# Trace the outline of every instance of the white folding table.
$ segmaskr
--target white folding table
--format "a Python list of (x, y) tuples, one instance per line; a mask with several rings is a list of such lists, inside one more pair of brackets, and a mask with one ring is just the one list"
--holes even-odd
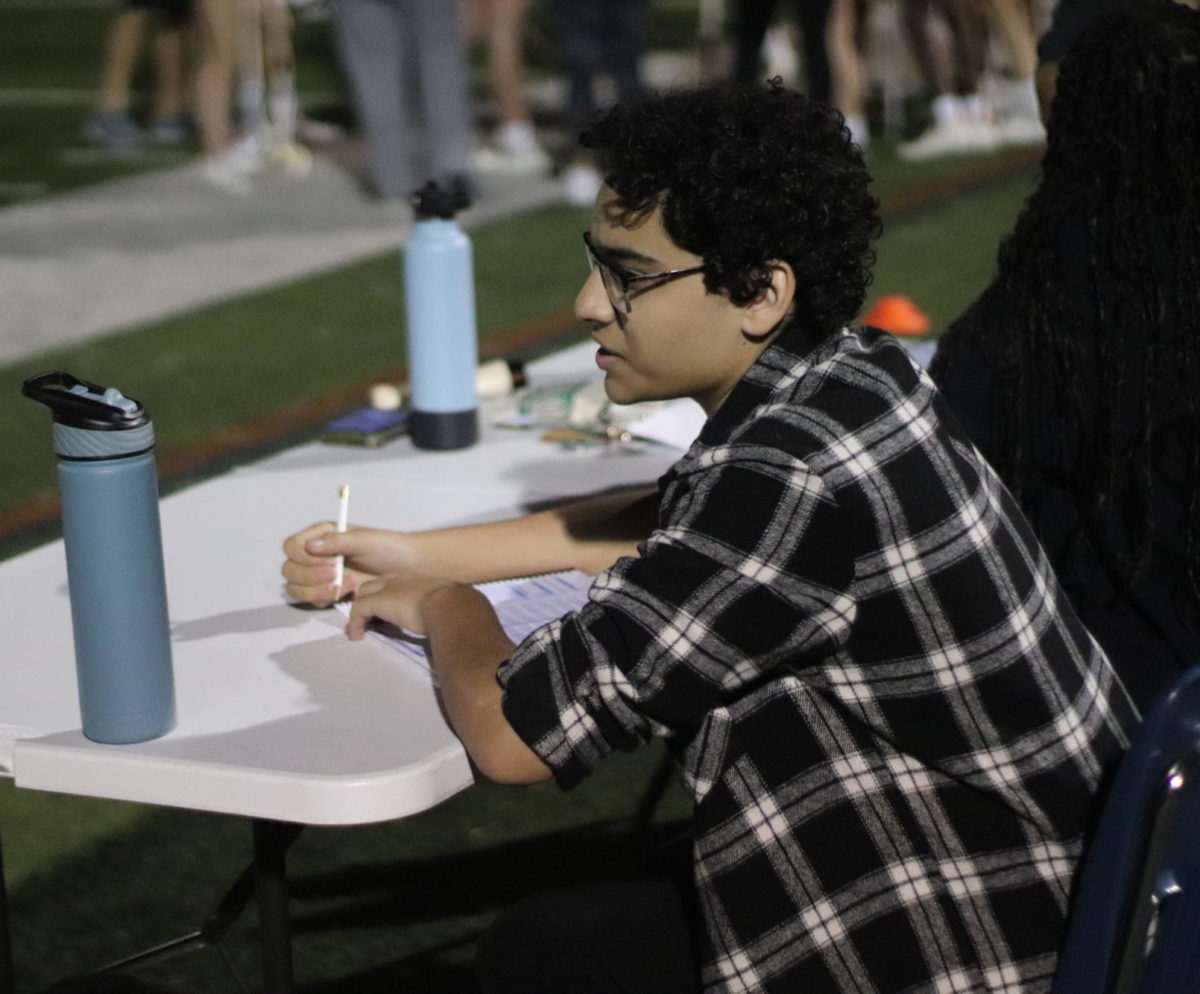
[[(0, 775), (12, 776), (20, 787), (242, 815), (254, 818), (266, 991), (287, 993), (292, 987), (281, 843), (288, 825), (366, 824), (419, 813), (471, 784), (473, 776), (465, 753), (441, 717), (429, 678), (370, 642), (347, 642), (339, 613), (287, 604), (279, 571), (283, 538), (312, 522), (335, 517), (338, 486), (351, 485), (351, 520), (406, 530), (507, 517), (536, 505), (608, 487), (652, 482), (679, 454), (666, 446), (573, 453), (540, 440), (540, 432), (492, 428), (485, 413), (481, 444), (452, 453), (418, 452), (404, 439), (374, 451), (311, 443), (177, 493), (161, 503), (178, 715), (177, 727), (162, 739), (113, 747), (89, 741), (80, 731), (65, 561), (58, 541), (0, 564), (0, 603), (4, 604), (5, 648), (0, 668)], [(534, 382), (588, 374), (589, 347), (551, 358), (534, 368)]]

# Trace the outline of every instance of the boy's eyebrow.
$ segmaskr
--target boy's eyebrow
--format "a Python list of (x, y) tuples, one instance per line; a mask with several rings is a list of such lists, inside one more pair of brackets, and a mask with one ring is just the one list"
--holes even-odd
[(659, 265), (659, 261), (653, 257), (624, 246), (613, 246), (601, 243), (593, 239), (594, 248), (598, 255), (602, 257), (604, 261), (635, 263), (651, 266)]

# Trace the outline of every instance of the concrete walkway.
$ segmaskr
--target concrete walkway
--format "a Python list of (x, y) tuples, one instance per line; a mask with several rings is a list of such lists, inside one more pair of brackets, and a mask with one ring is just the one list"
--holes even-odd
[[(0, 364), (10, 363), (58, 346), (76, 343), (335, 266), (402, 245), (409, 223), (363, 198), (350, 172), (318, 153), (309, 176), (302, 179), (279, 174), (263, 175), (251, 196), (230, 195), (204, 184), (193, 165), (116, 181), (36, 203), (0, 210)], [(476, 205), (461, 218), (465, 227), (558, 200), (559, 186), (548, 178), (486, 177)]]

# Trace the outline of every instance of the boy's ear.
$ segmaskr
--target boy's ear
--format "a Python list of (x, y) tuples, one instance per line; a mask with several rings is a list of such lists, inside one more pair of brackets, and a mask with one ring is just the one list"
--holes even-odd
[(784, 319), (792, 309), (796, 291), (795, 275), (789, 263), (782, 261), (774, 260), (768, 263), (771, 277), (771, 282), (756, 299), (742, 308), (742, 332), (749, 338), (757, 339), (768, 335), (783, 323)]

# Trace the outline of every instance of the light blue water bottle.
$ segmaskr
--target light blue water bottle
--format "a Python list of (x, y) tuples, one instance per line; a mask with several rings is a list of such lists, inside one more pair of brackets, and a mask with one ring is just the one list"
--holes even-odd
[(470, 446), (479, 439), (475, 378), (478, 350), (471, 242), (453, 218), (469, 202), (465, 190), (458, 186), (445, 188), (431, 181), (412, 197), (417, 223), (404, 251), (408, 356), (411, 396), (409, 430), (414, 446), (426, 449), (448, 450)]
[(57, 371), (26, 379), (22, 393), (53, 411), (53, 448), (59, 458), (58, 473), (83, 734), (94, 741), (115, 744), (139, 742), (166, 734), (175, 724), (174, 687), (159, 513), (153, 426), (142, 405), (118, 392)]

